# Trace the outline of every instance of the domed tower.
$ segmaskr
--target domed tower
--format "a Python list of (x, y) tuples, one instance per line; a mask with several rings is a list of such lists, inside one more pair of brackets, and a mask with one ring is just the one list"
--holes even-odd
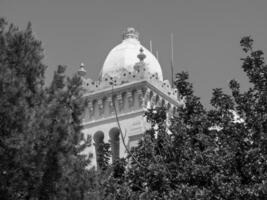
[(144, 118), (144, 113), (147, 107), (156, 106), (166, 106), (170, 117), (175, 111), (177, 106), (182, 104), (178, 97), (177, 90), (173, 89), (167, 80), (164, 81), (161, 67), (158, 61), (153, 54), (140, 43), (139, 38), (139, 33), (133, 28), (129, 28), (123, 34), (123, 39), (121, 43), (116, 46), (110, 51), (105, 60), (100, 75), (100, 80), (95, 81), (85, 77), (85, 70), (83, 64), (79, 71), (82, 77), (86, 91), (85, 97), (88, 103), (83, 122), (84, 129), (83, 131), (85, 135), (91, 135), (94, 145), (87, 151), (94, 154), (93, 165), (97, 165), (98, 154), (102, 147), (104, 142), (110, 142), (112, 154), (112, 162), (121, 157), (125, 156), (130, 148), (136, 145), (146, 129), (150, 127)]
[(140, 49), (143, 49), (143, 52), (146, 56), (145, 61), (148, 71), (152, 74), (157, 74), (159, 80), (163, 81), (162, 69), (158, 61), (153, 54), (142, 45), (139, 40), (139, 33), (133, 28), (128, 28), (126, 32), (123, 33), (123, 39), (121, 43), (116, 46), (111, 50), (107, 56), (102, 69), (101, 75), (102, 79), (107, 75), (114, 77), (120, 77), (122, 71), (134, 72), (134, 66), (139, 60), (137, 56), (139, 53)]

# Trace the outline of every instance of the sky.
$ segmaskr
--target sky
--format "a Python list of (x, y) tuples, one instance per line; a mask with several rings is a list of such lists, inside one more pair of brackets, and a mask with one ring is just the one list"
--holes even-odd
[(241, 84), (241, 88), (245, 89), (249, 87), (248, 81), (241, 67), (242, 63), (240, 58), (245, 56), (241, 50), (239, 42), (243, 36), (251, 35), (255, 41), (255, 48), (267, 52), (267, 0), (136, 0), (5, 0), (0, 0), (0, 16), (17, 25), (21, 28), (25, 28), (29, 20), (38, 39), (42, 41), (45, 54), (44, 62), (48, 67), (46, 74), (47, 83), (50, 82), (54, 71), (59, 64), (68, 66), (67, 74), (72, 75), (78, 70), (81, 62), (85, 63), (89, 78), (96, 80), (107, 55), (112, 48), (122, 41), (122, 33), (128, 27), (134, 27), (140, 34), (141, 43), (148, 48), (151, 39), (154, 52), (158, 49), (159, 59), (163, 72), (164, 79), (171, 80), (170, 59), (170, 34), (174, 34), (174, 72), (188, 71), (190, 76), (190, 80), (194, 85), (195, 91), (205, 105), (209, 104), (213, 88), (223, 88), (227, 93), (228, 83), (231, 79), (237, 79)]

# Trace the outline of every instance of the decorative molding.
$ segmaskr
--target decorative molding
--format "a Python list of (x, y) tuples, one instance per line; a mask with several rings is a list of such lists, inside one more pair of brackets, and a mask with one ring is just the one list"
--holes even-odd
[(128, 91), (126, 95), (126, 97), (128, 101), (128, 106), (131, 107), (134, 105), (134, 101), (132, 93), (132, 91)]
[(157, 106), (156, 105), (157, 94), (153, 92), (151, 99), (151, 103), (153, 106)]
[(120, 92), (117, 96), (117, 99), (119, 111), (122, 111), (124, 106), (124, 103), (122, 98), (122, 94)]
[(98, 103), (99, 112), (99, 116), (102, 116), (104, 113), (104, 109), (103, 100), (102, 99), (98, 99), (97, 103)]
[(147, 88), (145, 92), (143, 103), (143, 107), (146, 107), (148, 102), (150, 101), (150, 95), (151, 91), (150, 88)]
[(93, 114), (94, 110), (94, 108), (92, 102), (93, 101), (89, 101), (88, 104), (89, 117), (90, 119)]
[[(87, 79), (83, 79), (83, 86), (85, 89), (87, 93), (94, 93), (102, 90), (114, 88), (123, 85), (139, 81), (146, 81), (152, 85), (163, 93), (170, 98), (177, 101), (181, 101), (178, 97), (178, 93), (177, 89), (172, 88), (168, 80), (166, 80), (162, 81), (158, 79), (158, 75), (156, 74), (152, 74), (146, 70), (146, 66), (143, 66), (142, 70), (140, 69), (139, 68), (133, 71), (127, 71), (126, 69), (120, 70), (117, 72), (115, 72), (119, 75), (115, 75), (118, 77), (113, 77), (106, 75), (102, 79), (101, 81), (94, 81), (88, 78)], [(116, 78), (119, 77), (121, 78)]]
[(144, 100), (142, 88), (141, 88), (137, 90), (138, 105), (139, 107), (143, 107), (142, 106)]
[[(97, 126), (108, 123), (116, 122), (116, 117), (113, 115), (109, 115), (109, 116), (92, 121), (83, 122), (83, 124), (82, 124), (85, 129), (92, 127)], [(138, 116), (143, 115), (145, 111), (143, 109), (139, 109), (134, 111), (126, 113), (122, 113), (118, 115), (119, 120), (129, 119), (130, 118)]]
[(107, 99), (107, 100), (109, 107), (109, 114), (112, 114), (114, 111), (114, 107), (112, 99), (112, 96), (109, 96)]
[(160, 107), (161, 107), (163, 103), (161, 102), (163, 102), (163, 98), (162, 97), (158, 95), (158, 99), (157, 106)]

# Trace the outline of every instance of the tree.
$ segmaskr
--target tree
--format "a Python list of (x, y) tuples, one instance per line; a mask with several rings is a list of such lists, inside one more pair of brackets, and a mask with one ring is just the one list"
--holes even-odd
[(36, 162), (33, 149), (35, 143), (34, 138), (37, 128), (35, 125), (36, 119), (39, 118), (40, 113), (36, 112), (41, 105), (44, 94), (42, 90), (44, 83), (44, 72), (46, 67), (41, 62), (42, 56), (43, 58), (41, 43), (33, 37), (30, 23), (25, 31), (21, 31), (13, 25), (8, 26), (7, 22), (3, 19), (0, 19), (0, 97), (0, 128), (1, 132), (0, 143), (0, 156), (1, 162), (0, 166), (1, 196), (5, 199), (17, 199), (30, 198), (28, 195), (33, 192), (35, 183), (39, 181), (40, 174), (40, 170), (38, 170), (41, 166)]
[(45, 105), (47, 110), (44, 117), (47, 120), (44, 120), (42, 125), (48, 130), (44, 139), (46, 145), (45, 149), (46, 153), (43, 164), (44, 172), (39, 190), (39, 199), (85, 199), (90, 184), (88, 181), (90, 173), (86, 168), (90, 164), (90, 159), (86, 155), (82, 155), (83, 150), (90, 145), (91, 138), (84, 139), (81, 132), (82, 128), (81, 124), (84, 110), (86, 103), (83, 97), (83, 91), (81, 85), (82, 81), (79, 76), (75, 76), (66, 80), (64, 73), (66, 67), (60, 65), (56, 71), (51, 86), (46, 91), (47, 96)]
[[(221, 89), (214, 89), (211, 101), (212, 109), (208, 110), (201, 104), (200, 99), (194, 95), (192, 83), (188, 82), (188, 73), (184, 72), (177, 74), (175, 84), (185, 105), (178, 108), (178, 114), (171, 118), (171, 125), (167, 126), (166, 108), (153, 108), (148, 110), (146, 116), (151, 125), (151, 130), (147, 131), (137, 147), (132, 150), (132, 156), (136, 159), (130, 159), (131, 163), (126, 167), (118, 177), (113, 175), (106, 187), (114, 189), (112, 198), (117, 199), (267, 199), (267, 193), (267, 69), (264, 60), (262, 51), (254, 51), (252, 46), (253, 40), (249, 37), (244, 37), (240, 44), (247, 56), (241, 59), (243, 63), (242, 68), (247, 75), (252, 86), (248, 91), (241, 93), (239, 83), (233, 79), (229, 84), (232, 95), (225, 94)], [(240, 117), (239, 121), (235, 120), (236, 115)], [(125, 192), (123, 196), (119, 196), (121, 191)]]
[[(242, 67), (244, 71), (249, 79), (251, 86), (248, 90), (242, 93), (238, 82), (234, 80), (230, 81), (229, 86), (232, 92), (231, 96), (223, 93), (218, 89), (214, 90), (211, 102), (215, 109), (211, 115), (213, 119), (219, 118), (221, 120), (212, 120), (216, 123), (220, 125), (221, 129), (218, 135), (218, 141), (221, 145), (220, 150), (222, 154), (222, 159), (226, 160), (223, 166), (224, 170), (221, 176), (224, 176), (229, 180), (223, 181), (230, 186), (227, 190), (221, 190), (227, 198), (231, 197), (237, 199), (267, 199), (267, 147), (266, 149), (267, 141), (266, 116), (267, 110), (267, 68), (265, 64), (262, 51), (253, 49), (253, 40), (249, 37), (244, 37), (240, 43), (243, 50), (247, 55), (241, 59), (243, 63)], [(234, 122), (231, 112), (233, 109), (242, 120), (238, 122)]]
[(66, 78), (64, 74), (65, 67), (59, 66), (55, 73), (54, 78), (50, 86), (46, 88), (44, 84), (45, 79), (44, 74), (46, 67), (42, 62), (43, 56), (43, 50), (40, 41), (36, 40), (32, 32), (30, 23), (25, 30), (20, 30), (12, 24), (10, 25), (1, 17), (0, 22), (0, 139), (0, 199), (85, 199), (91, 183), (92, 174), (86, 167), (90, 161), (90, 156), (83, 155), (81, 152), (90, 145), (90, 138), (83, 138), (81, 122), (86, 102), (82, 97), (83, 93), (81, 77), (75, 76), (71, 78)]

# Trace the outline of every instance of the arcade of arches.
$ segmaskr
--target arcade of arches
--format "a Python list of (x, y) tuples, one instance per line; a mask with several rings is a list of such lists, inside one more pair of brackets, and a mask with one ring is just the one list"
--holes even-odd
[[(120, 158), (120, 132), (119, 128), (115, 127), (114, 127), (109, 130), (109, 140), (111, 148), (112, 158), (112, 162), (113, 164), (116, 160)], [(100, 166), (99, 165), (100, 153), (104, 145), (104, 139), (105, 133), (104, 135), (103, 131), (98, 131), (94, 134), (94, 138), (96, 157), (98, 167), (102, 167)]]

